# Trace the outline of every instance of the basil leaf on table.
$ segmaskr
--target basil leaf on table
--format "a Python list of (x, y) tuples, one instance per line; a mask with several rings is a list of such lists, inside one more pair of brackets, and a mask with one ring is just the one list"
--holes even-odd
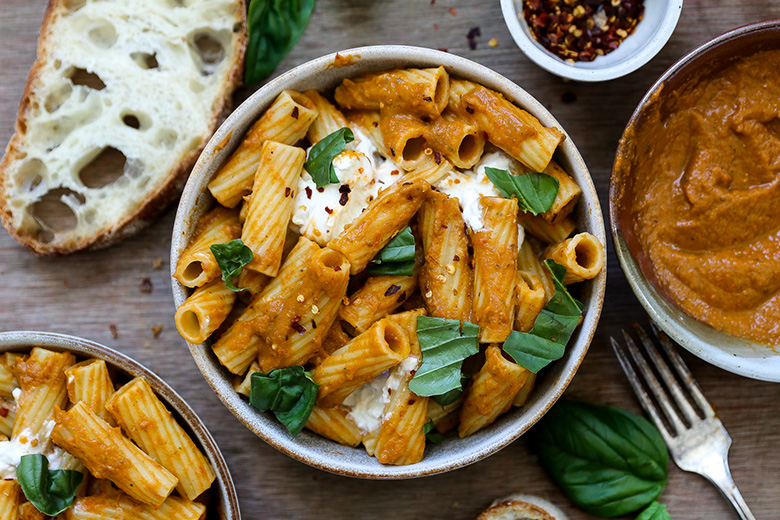
[(410, 228), (408, 225), (396, 235), (371, 261), (367, 269), (370, 274), (379, 275), (389, 275), (412, 276), (414, 271), (415, 259), (415, 240)]
[(431, 418), (423, 427), (423, 432), (427, 439), (429, 441), (435, 444), (444, 441), (445, 437), (435, 429), (435, 424)]
[(565, 347), (579, 323), (583, 308), (582, 304), (571, 296), (563, 282), (566, 271), (564, 267), (549, 259), (544, 262), (551, 273), (556, 290), (552, 298), (544, 307), (535, 321), (532, 329), (528, 333), (512, 331), (502, 347), (519, 365), (535, 373), (547, 366), (551, 362), (561, 358), (565, 352)]
[(294, 366), (280, 369), (275, 369), (267, 373), (256, 372), (252, 374), (251, 379), (250, 404), (262, 412), (271, 410), (294, 438), (302, 430), (308, 419), (315, 404), (317, 392), (320, 385), (314, 383), (310, 373), (306, 372), (302, 366)]
[(556, 178), (546, 174), (532, 172), (520, 175), (513, 175), (506, 170), (486, 167), (485, 172), (488, 178), (505, 197), (510, 198), (515, 197), (518, 201), (520, 210), (537, 215), (549, 210), (557, 197), (559, 188), (559, 182)]
[(618, 408), (591, 405), (562, 399), (539, 422), (532, 432), (532, 443), (542, 465), (550, 476), (573, 502), (585, 511), (596, 516), (609, 517), (619, 516), (639, 510), (654, 501), (664, 489), (668, 478), (666, 468), (668, 460), (667, 449), (658, 430), (645, 419)]
[(423, 316), (417, 316), (416, 331), (422, 355), (421, 365), (409, 383), (408, 388), (418, 396), (435, 396), (444, 394), (454, 389), (462, 389), (462, 377), (461, 370), (463, 361), (468, 357), (478, 353), (478, 342), (479, 326), (469, 322), (461, 322), (457, 320)]
[(245, 61), (245, 83), (251, 85), (259, 82), (271, 74), (275, 68), (298, 41), (306, 28), (315, 5), (315, 0), (251, 0), (248, 15), (248, 40)]
[(656, 501), (653, 502), (637, 516), (635, 520), (671, 520), (671, 517), (667, 511), (665, 505)]
[(214, 244), (209, 247), (216, 260), (220, 268), (222, 274), (222, 278), (227, 288), (236, 292), (243, 290), (236, 287), (231, 280), (240, 275), (244, 266), (251, 262), (253, 255), (252, 250), (243, 243), (241, 239), (236, 239), (224, 244)]
[(17, 479), (26, 497), (39, 511), (48, 516), (56, 516), (71, 505), (75, 497), (77, 489), (84, 477), (82, 472), (71, 470), (48, 470), (48, 460), (45, 456), (38, 454), (22, 455), (19, 465), (16, 469)]
[(329, 184), (338, 183), (339, 180), (335, 172), (335, 168), (332, 163), (333, 159), (346, 149), (346, 144), (354, 141), (354, 133), (348, 128), (344, 127), (330, 134), (315, 144), (310, 151), (308, 158), (304, 165), (305, 170), (309, 173), (317, 188), (321, 188)]

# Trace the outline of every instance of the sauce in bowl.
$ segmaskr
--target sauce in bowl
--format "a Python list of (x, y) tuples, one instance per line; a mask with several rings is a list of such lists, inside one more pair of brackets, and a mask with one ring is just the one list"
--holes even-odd
[(617, 199), (633, 228), (632, 251), (656, 287), (687, 314), (726, 333), (769, 345), (780, 346), (780, 137), (780, 50), (766, 50), (713, 66), (690, 76), (683, 84), (666, 93), (662, 88), (643, 110), (635, 125), (627, 130), (614, 168), (627, 182), (618, 190)]

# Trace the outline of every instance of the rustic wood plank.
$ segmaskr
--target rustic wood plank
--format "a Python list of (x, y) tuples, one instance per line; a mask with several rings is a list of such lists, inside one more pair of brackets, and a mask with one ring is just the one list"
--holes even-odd
[[(572, 519), (591, 518), (574, 508), (548, 479), (522, 439), (488, 459), (462, 470), (420, 480), (400, 482), (361, 481), (332, 475), (304, 466), (271, 448), (248, 431), (218, 401), (197, 370), (174, 326), (168, 262), (168, 245), (174, 214), (172, 208), (156, 223), (137, 236), (110, 249), (59, 259), (37, 259), (0, 231), (0, 330), (38, 329), (84, 336), (122, 351), (159, 373), (196, 409), (220, 444), (237, 484), (245, 519), (320, 518), (358, 519), (369, 518), (473, 518), (495, 498), (517, 491), (544, 496), (562, 507)], [(310, 26), (299, 44), (279, 67), (279, 73), (324, 53), (367, 44), (399, 43), (442, 48), (485, 64), (524, 87), (552, 111), (577, 144), (589, 166), (605, 209), (609, 173), (618, 139), (632, 110), (651, 83), (673, 62), (693, 47), (731, 28), (754, 21), (780, 17), (780, 5), (770, 0), (708, 2), (704, 0), (686, 0), (679, 26), (668, 45), (646, 67), (624, 78), (601, 84), (567, 83), (541, 70), (518, 52), (503, 22), (498, 1), (431, 0), (319, 0)], [(736, 480), (757, 518), (773, 518), (780, 509), (777, 447), (780, 443), (780, 386), (736, 377), (688, 355), (684, 356), (734, 439), (730, 462)], [(631, 323), (645, 319), (620, 270), (613, 252), (609, 251), (609, 286), (601, 323), (589, 353), (566, 395), (570, 398), (640, 410), (608, 346), (609, 337)], [(45, 0), (2, 0), (0, 8), (0, 143), (10, 139), (17, 106), (33, 58), (38, 29), (46, 4)], [(675, 519), (733, 519), (734, 515), (712, 486), (696, 475), (682, 473), (670, 462), (670, 480), (662, 499)], [(477, 25), (482, 31), (477, 50), (469, 50), (465, 34)], [(153, 285), (152, 293), (141, 292), (140, 284), (147, 277)], [(577, 100), (564, 104), (562, 95), (571, 91)], [(150, 329), (160, 323), (164, 329), (156, 338)], [(495, 36), (499, 46), (490, 49), (486, 42)], [(162, 269), (153, 269), (155, 258), (164, 260)], [(117, 325), (118, 337), (112, 337), (111, 324)]]

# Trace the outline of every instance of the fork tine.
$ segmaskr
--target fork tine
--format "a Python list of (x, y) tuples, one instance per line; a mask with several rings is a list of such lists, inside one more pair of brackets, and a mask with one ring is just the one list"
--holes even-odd
[(626, 330), (622, 330), (629, 351), (650, 390), (653, 394), (664, 413), (677, 435), (686, 430), (687, 428), (671, 404), (670, 398), (652, 371), (647, 361), (642, 355), (631, 337)]
[(630, 362), (627, 355), (619, 343), (614, 337), (610, 337), (611, 343), (621, 366), (642, 406), (653, 422), (658, 428), (667, 444), (671, 441), (672, 435), (662, 420), (656, 407), (642, 386), (639, 377)]
[(671, 341), (666, 334), (661, 331), (653, 321), (650, 321), (651, 330), (659, 341), (668, 358), (674, 367), (680, 379), (696, 403), (703, 412), (706, 418), (714, 417), (715, 413), (711, 405), (702, 393), (701, 389), (689, 370), (676, 350), (673, 346)]
[(639, 324), (634, 324), (634, 327), (643, 345), (648, 356), (652, 361), (658, 372), (665, 383), (679, 409), (691, 425), (702, 420), (683, 393), (682, 389), (676, 380), (668, 365), (663, 359), (659, 353), (657, 348)]

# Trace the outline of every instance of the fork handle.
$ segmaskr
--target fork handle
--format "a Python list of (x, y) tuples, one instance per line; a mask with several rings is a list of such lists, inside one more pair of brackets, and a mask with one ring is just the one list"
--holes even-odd
[(716, 486), (730, 503), (739, 516), (743, 520), (756, 520), (735, 484), (726, 460), (720, 458), (719, 463), (708, 465), (708, 471), (702, 474)]

